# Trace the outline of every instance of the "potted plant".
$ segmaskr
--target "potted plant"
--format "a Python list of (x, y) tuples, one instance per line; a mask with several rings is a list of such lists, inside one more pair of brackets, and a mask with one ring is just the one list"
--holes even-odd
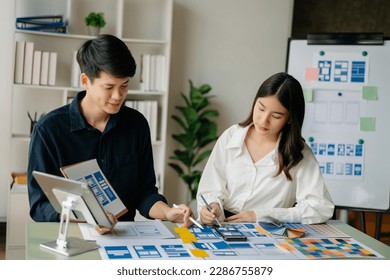
[(89, 34), (95, 36), (100, 34), (100, 29), (104, 27), (106, 24), (105, 17), (104, 19), (104, 14), (101, 12), (92, 12), (86, 17), (85, 18), (85, 22), (89, 29)]
[(198, 166), (202, 161), (208, 158), (212, 150), (206, 146), (213, 142), (218, 138), (217, 133), (217, 126), (213, 118), (219, 115), (218, 111), (208, 108), (210, 104), (209, 99), (211, 97), (206, 95), (211, 91), (210, 85), (204, 84), (197, 88), (193, 84), (189, 79), (190, 89), (189, 97), (181, 93), (186, 106), (176, 106), (176, 108), (181, 114), (180, 116), (172, 115), (172, 117), (179, 125), (181, 129), (181, 133), (172, 135), (173, 139), (180, 143), (181, 148), (174, 150), (174, 155), (169, 158), (175, 161), (167, 164), (174, 169), (187, 185), (191, 195), (191, 200), (196, 199), (197, 190), (202, 173)]

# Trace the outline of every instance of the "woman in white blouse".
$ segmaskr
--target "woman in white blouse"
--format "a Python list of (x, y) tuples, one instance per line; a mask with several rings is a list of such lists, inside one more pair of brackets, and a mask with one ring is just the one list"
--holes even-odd
[[(215, 224), (215, 218), (221, 221), (234, 222), (252, 222), (261, 221), (264, 216), (269, 215), (285, 222), (311, 224), (324, 222), (333, 216), (334, 205), (326, 187), (317, 161), (310, 148), (303, 139), (301, 133), (305, 110), (304, 96), (300, 83), (293, 77), (285, 73), (277, 73), (265, 80), (256, 94), (250, 114), (246, 120), (229, 128), (219, 137), (204, 169), (199, 185), (197, 200), (198, 206), (198, 212), (201, 222), (207, 225)], [(199, 195), (202, 194), (211, 207), (210, 212)]]

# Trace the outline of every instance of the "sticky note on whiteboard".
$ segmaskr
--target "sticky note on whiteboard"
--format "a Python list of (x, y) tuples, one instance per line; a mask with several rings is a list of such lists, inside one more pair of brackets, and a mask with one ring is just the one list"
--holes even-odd
[(362, 89), (362, 99), (365, 100), (378, 100), (378, 94), (377, 87), (375, 86), (363, 86)]
[(360, 120), (360, 131), (372, 132), (375, 131), (375, 127), (376, 119), (375, 117), (361, 117)]
[(306, 88), (304, 89), (303, 90), (304, 98), (305, 102), (309, 103), (312, 102), (313, 102), (313, 89), (310, 89)]
[(318, 81), (319, 72), (319, 68), (305, 68), (305, 80), (308, 81)]

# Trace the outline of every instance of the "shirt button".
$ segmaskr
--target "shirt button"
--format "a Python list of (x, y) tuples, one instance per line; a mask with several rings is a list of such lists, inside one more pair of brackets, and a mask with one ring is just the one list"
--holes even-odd
[(103, 163), (104, 161), (104, 159), (101, 159), (100, 162)]

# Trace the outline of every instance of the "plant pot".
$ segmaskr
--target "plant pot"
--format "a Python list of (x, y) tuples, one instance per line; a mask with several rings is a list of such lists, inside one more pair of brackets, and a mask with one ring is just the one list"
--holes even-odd
[(98, 36), (100, 33), (100, 27), (92, 26), (88, 26), (88, 31), (90, 36)]

